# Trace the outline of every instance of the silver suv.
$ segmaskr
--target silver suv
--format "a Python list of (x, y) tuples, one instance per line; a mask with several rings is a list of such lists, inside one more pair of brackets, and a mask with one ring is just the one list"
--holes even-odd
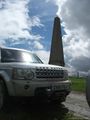
[(28, 51), (14, 48), (0, 48), (0, 109), (2, 108), (4, 104), (7, 99), (5, 99), (9, 96), (15, 96), (13, 97), (19, 96), (19, 97), (23, 96), (36, 97), (43, 98), (47, 98), (52, 101), (57, 101), (61, 102), (65, 101), (66, 96), (70, 93), (71, 89), (71, 83), (68, 79), (68, 75), (67, 71), (64, 67), (52, 65), (44, 64), (43, 63), (39, 58), (39, 57), (32, 53)]

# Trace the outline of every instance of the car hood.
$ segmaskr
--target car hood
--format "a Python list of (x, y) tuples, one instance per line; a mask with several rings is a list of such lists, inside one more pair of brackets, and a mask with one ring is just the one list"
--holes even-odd
[(66, 67), (64, 67), (56, 65), (45, 64), (33, 63), (7, 63), (7, 64), (3, 64), (3, 66), (6, 65), (5, 66), (13, 68), (13, 67), (18, 68), (46, 68), (53, 69), (51, 68), (62, 69), (66, 69)]

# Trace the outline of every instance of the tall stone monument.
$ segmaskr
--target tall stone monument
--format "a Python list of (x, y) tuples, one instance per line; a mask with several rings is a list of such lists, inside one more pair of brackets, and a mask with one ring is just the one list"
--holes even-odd
[(63, 49), (62, 40), (61, 27), (60, 22), (60, 18), (59, 17), (55, 17), (54, 21), (53, 32), (52, 36), (51, 49), (50, 53), (49, 64), (57, 65), (61, 66), (65, 66), (64, 59)]

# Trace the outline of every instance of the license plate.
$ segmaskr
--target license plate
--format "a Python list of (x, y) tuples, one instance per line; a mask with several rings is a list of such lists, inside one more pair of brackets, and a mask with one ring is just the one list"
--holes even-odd
[(60, 90), (64, 90), (65, 88), (65, 86), (63, 85), (59, 85), (61, 86), (52, 86), (52, 90), (56, 90), (54, 91)]

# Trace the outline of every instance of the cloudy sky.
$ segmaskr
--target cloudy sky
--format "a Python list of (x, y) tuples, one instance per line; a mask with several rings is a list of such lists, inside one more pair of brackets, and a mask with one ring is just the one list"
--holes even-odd
[(48, 63), (50, 48), (52, 32), (53, 24), (54, 17), (57, 15), (61, 18), (62, 24), (62, 31), (63, 39), (64, 53), (66, 66), (67, 66), (74, 70), (83, 71), (88, 71), (90, 68), (90, 52), (89, 54), (90, 48), (90, 0), (0, 0), (0, 46), (4, 46), (22, 48), (29, 50), (31, 50), (38, 54), (45, 63)]

